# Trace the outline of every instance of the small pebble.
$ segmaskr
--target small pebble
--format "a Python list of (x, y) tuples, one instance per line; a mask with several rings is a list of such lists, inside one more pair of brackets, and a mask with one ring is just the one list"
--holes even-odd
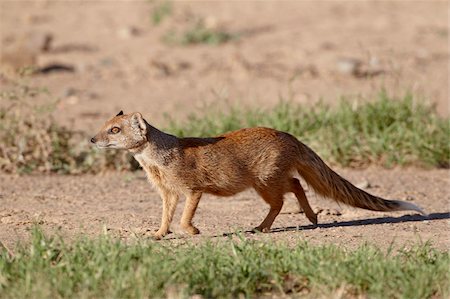
[(78, 91), (74, 88), (71, 87), (67, 88), (63, 91), (63, 97), (68, 97), (76, 95)]
[(336, 68), (339, 73), (347, 75), (353, 75), (357, 73), (362, 63), (360, 60), (353, 58), (340, 58), (336, 63)]
[(130, 26), (126, 27), (124, 27), (118, 30), (117, 34), (119, 38), (126, 39), (132, 38), (133, 37), (139, 35), (139, 31), (136, 27)]
[(409, 195), (407, 196), (406, 196), (405, 200), (408, 201), (414, 201), (415, 199), (413, 196)]
[(355, 185), (357, 187), (361, 189), (369, 189), (371, 186), (370, 182), (366, 180), (363, 181)]

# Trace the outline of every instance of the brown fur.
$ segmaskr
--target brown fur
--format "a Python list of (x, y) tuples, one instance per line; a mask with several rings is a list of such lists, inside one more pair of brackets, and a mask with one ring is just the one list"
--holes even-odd
[[(147, 123), (139, 113), (124, 115), (120, 114), (108, 121), (92, 141), (100, 147), (120, 148), (129, 150), (144, 169), (149, 179), (158, 189), (163, 201), (163, 211), (161, 227), (155, 234), (156, 239), (167, 235), (180, 194), (187, 198), (180, 224), (184, 230), (192, 235), (200, 232), (191, 223), (203, 192), (220, 196), (231, 196), (252, 187), (271, 206), (268, 215), (256, 229), (262, 231), (269, 231), (272, 224), (282, 208), (284, 194), (291, 192), (295, 194), (308, 219), (313, 223), (317, 224), (317, 216), (311, 208), (299, 180), (293, 177), (297, 172), (318, 193), (342, 203), (361, 208), (378, 211), (415, 210), (421, 212), (419, 208), (409, 203), (382, 199), (359, 189), (330, 169), (317, 154), (290, 134), (267, 128), (247, 128), (210, 138), (178, 138), (160, 131)], [(120, 132), (116, 134), (109, 132), (112, 127), (120, 127)]]

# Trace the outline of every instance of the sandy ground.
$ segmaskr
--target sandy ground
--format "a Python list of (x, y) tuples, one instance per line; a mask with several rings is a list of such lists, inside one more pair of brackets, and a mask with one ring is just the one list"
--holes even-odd
[[(346, 1), (247, 1), (185, 1), (173, 2), (171, 15), (155, 26), (151, 20), (151, 13), (162, 2), (154, 1), (0, 1), (0, 90), (9, 90), (15, 82), (46, 88), (50, 93), (34, 100), (59, 100), (54, 115), (57, 121), (74, 129), (93, 134), (105, 120), (120, 111), (140, 111), (154, 126), (163, 127), (165, 113), (180, 120), (195, 111), (203, 114), (205, 106), (225, 107), (231, 104), (256, 107), (269, 107), (283, 98), (305, 105), (313, 105), (320, 100), (333, 104), (341, 96), (369, 98), (384, 88), (391, 94), (402, 95), (408, 90), (434, 104), (439, 114), (449, 116), (448, 76), (448, 1), (384, 1), (368, 2)], [(36, 176), (14, 177), (0, 174), (0, 240), (9, 245), (27, 238), (29, 229), (35, 221), (50, 231), (60, 230), (69, 236), (80, 234), (99, 235), (103, 229), (127, 239), (144, 235), (158, 227), (161, 210), (160, 200), (143, 178), (143, 173), (100, 176)], [(449, 248), (449, 174), (447, 170), (387, 169), (372, 168), (364, 171), (340, 170), (355, 183), (370, 182), (368, 191), (388, 198), (411, 199), (430, 213), (429, 219), (406, 213), (377, 213), (340, 206), (311, 196), (312, 206), (323, 210), (319, 217), (322, 226), (312, 229), (303, 214), (295, 214), (297, 208), (293, 199), (286, 199), (285, 212), (276, 219), (273, 233), (261, 237), (292, 242), (299, 239), (306, 239), (316, 243), (328, 242), (353, 247), (368, 241), (386, 248), (392, 241), (400, 244), (431, 240), (438, 248)], [(265, 204), (251, 191), (232, 198), (220, 199), (204, 196), (195, 220), (203, 236), (221, 236), (240, 228), (247, 230), (259, 224), (267, 211)], [(169, 45), (161, 41), (168, 32), (187, 30), (198, 18), (212, 30), (222, 29), (240, 36), (238, 40), (220, 45)], [(58, 64), (68, 68), (40, 73), (18, 80), (13, 70), (32, 63), (43, 69)]]
[[(125, 240), (137, 238), (150, 238), (149, 234), (159, 227), (162, 208), (161, 199), (146, 180), (143, 172), (133, 173), (112, 174), (101, 176), (28, 176), (22, 177), (0, 176), (1, 203), (0, 214), (0, 240), (10, 246), (20, 240), (28, 240), (30, 226), (38, 222), (47, 232), (59, 232), (70, 237), (82, 235), (95, 236), (106, 231)], [(445, 170), (391, 169), (370, 168), (366, 170), (339, 170), (342, 175), (374, 194), (389, 198), (408, 200), (422, 207), (430, 215), (426, 218), (410, 212), (379, 213), (338, 205), (331, 201), (322, 199), (308, 191), (308, 196), (314, 209), (319, 211), (319, 227), (314, 228), (303, 214), (299, 214), (296, 200), (290, 195), (286, 197), (283, 210), (274, 223), (272, 233), (255, 235), (246, 232), (245, 237), (283, 240), (291, 243), (301, 240), (308, 240), (315, 244), (331, 243), (350, 248), (356, 247), (366, 242), (386, 248), (393, 244), (398, 247), (429, 241), (439, 249), (450, 249), (449, 221), (450, 217), (449, 172)], [(207, 196), (202, 197), (194, 222), (202, 234), (192, 237), (183, 234), (178, 225), (184, 201), (180, 201), (172, 227), (173, 234), (166, 235), (166, 242), (181, 240), (199, 241), (205, 238), (224, 239), (224, 235), (240, 230), (247, 231), (258, 225), (268, 211), (268, 206), (253, 192), (249, 191), (230, 198)]]
[[(47, 88), (52, 98), (60, 100), (55, 116), (63, 123), (87, 131), (95, 131), (103, 120), (121, 111), (141, 111), (155, 126), (162, 126), (165, 113), (177, 118), (184, 118), (191, 111), (201, 112), (207, 104), (223, 107), (233, 104), (269, 107), (283, 98), (307, 105), (322, 101), (332, 103), (342, 96), (360, 96), (368, 99), (384, 87), (392, 94), (402, 95), (409, 90), (435, 104), (439, 113), (449, 115), (448, 94), (448, 3), (444, 1), (390, 1), (371, 2), (343, 1), (270, 1), (266, 2), (250, 1), (179, 1), (173, 3), (172, 14), (156, 26), (151, 21), (151, 13), (160, 1), (123, 1), (2, 1), (0, 5), (1, 51), (3, 58), (0, 70), (18, 64), (27, 57), (43, 67), (56, 63), (74, 67), (74, 72), (56, 71), (33, 76), (25, 81), (30, 84)], [(222, 29), (240, 35), (239, 39), (219, 46), (209, 45), (175, 46), (166, 44), (162, 40), (169, 31), (179, 32), (190, 28), (196, 19), (201, 19), (214, 30)], [(45, 52), (36, 50), (46, 33), (53, 39)], [(6, 89), (11, 83), (5, 76), (0, 82)]]

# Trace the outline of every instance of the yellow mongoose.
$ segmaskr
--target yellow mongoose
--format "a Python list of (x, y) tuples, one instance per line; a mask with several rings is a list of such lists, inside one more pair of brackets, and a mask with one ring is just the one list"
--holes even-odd
[(163, 201), (163, 212), (161, 226), (153, 236), (158, 239), (167, 234), (180, 195), (186, 196), (186, 202), (181, 221), (181, 226), (188, 234), (198, 234), (199, 230), (191, 223), (202, 194), (208, 193), (220, 196), (231, 196), (249, 188), (254, 188), (257, 192), (270, 206), (269, 214), (256, 229), (267, 233), (283, 205), (283, 194), (290, 192), (295, 194), (301, 207), (311, 222), (317, 225), (317, 216), (310, 207), (303, 189), (298, 179), (294, 178), (296, 171), (319, 194), (351, 206), (377, 211), (388, 211), (411, 210), (423, 213), (421, 209), (415, 205), (407, 202), (383, 199), (359, 189), (330, 169), (317, 154), (290, 134), (267, 128), (247, 128), (209, 138), (180, 138), (165, 133), (148, 124), (139, 112), (125, 115), (122, 111), (104, 125), (98, 134), (90, 140), (100, 148), (112, 148), (125, 149), (131, 152), (146, 172), (149, 179), (158, 189)]

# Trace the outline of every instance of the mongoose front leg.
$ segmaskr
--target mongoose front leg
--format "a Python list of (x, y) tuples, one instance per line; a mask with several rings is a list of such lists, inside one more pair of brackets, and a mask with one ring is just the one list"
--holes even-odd
[(318, 221), (317, 220), (317, 216), (313, 211), (308, 201), (305, 193), (303, 188), (300, 183), (300, 181), (296, 178), (292, 178), (292, 191), (296, 196), (299, 204), (305, 213), (306, 217), (315, 225), (317, 225)]
[(199, 234), (199, 230), (195, 227), (193, 226), (192, 221), (193, 218), (202, 194), (201, 192), (196, 192), (191, 194), (186, 197), (186, 201), (181, 220), (180, 224), (183, 230), (189, 234), (193, 235), (198, 234)]
[(162, 190), (161, 195), (163, 202), (163, 210), (161, 224), (159, 230), (154, 233), (153, 236), (156, 239), (160, 239), (168, 233), (169, 231), (170, 224), (172, 220), (178, 200), (179, 199), (178, 195), (169, 192), (163, 191)]

